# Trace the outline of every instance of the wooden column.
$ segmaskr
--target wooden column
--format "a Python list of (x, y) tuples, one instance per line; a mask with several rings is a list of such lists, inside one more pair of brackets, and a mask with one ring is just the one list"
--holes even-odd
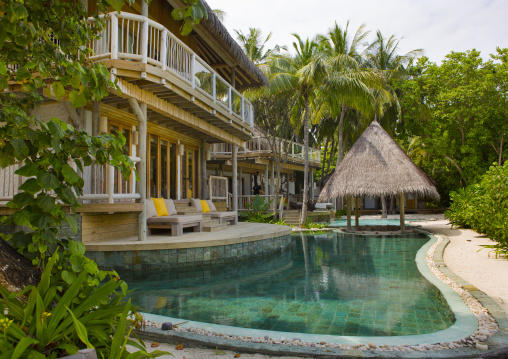
[(233, 144), (232, 151), (232, 194), (233, 198), (232, 201), (233, 201), (232, 206), (233, 211), (237, 211), (238, 209), (238, 173), (237, 162), (238, 146), (235, 144)]
[(347, 195), (347, 230), (350, 231), (351, 231), (351, 195)]
[(236, 78), (235, 67), (233, 67), (235, 66), (231, 67), (231, 86), (234, 88), (236, 88)]
[(206, 170), (207, 152), (207, 144), (206, 140), (203, 139), (201, 142), (201, 152), (200, 156), (201, 160), (200, 166), (201, 164), (201, 170), (200, 168), (201, 174), (201, 181), (200, 179), (201, 184), (200, 188), (201, 188), (200, 198), (203, 199), (208, 199), (208, 191)]
[(405, 233), (405, 203), (404, 194), (402, 191), (400, 194), (399, 208), (400, 210), (400, 223), (401, 233)]
[(358, 232), (359, 228), (359, 202), (360, 204), (359, 197), (357, 196), (355, 196), (355, 228)]
[(274, 164), (274, 160), (270, 161), (270, 192), (266, 194), (274, 195), (276, 190), (275, 185), (275, 181)]
[(314, 170), (310, 169), (310, 174), (309, 172), (310, 179), (309, 177), (310, 191), (310, 197), (311, 201), (314, 201), (314, 180), (313, 171)]
[(241, 196), (243, 195), (243, 183), (242, 179), (243, 173), (243, 168), (240, 166), (238, 170), (238, 195)]
[(139, 143), (137, 148), (138, 156), (141, 160), (138, 165), (138, 173), (140, 180), (139, 186), (140, 202), (142, 205), (142, 211), (139, 215), (138, 240), (142, 241), (146, 241), (147, 229), (146, 207), (147, 189), (147, 107), (146, 103), (138, 104), (137, 100), (129, 97), (129, 103), (138, 120)]
[(148, 17), (148, 6), (149, 6), (146, 0), (141, 0), (141, 16)]
[(263, 189), (265, 193), (265, 195), (269, 194), (269, 176), (268, 165), (265, 165), (264, 183), (264, 187)]

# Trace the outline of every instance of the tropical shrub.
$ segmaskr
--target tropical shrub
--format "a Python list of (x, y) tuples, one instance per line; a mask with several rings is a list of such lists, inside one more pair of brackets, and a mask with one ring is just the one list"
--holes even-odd
[[(108, 279), (98, 287), (93, 287), (87, 284), (90, 280), (90, 274), (83, 270), (69, 285), (53, 275), (58, 271), (58, 254), (54, 254), (48, 261), (37, 286), (27, 286), (22, 293), (12, 293), (0, 284), (0, 358), (55, 358), (76, 353), (83, 348), (95, 348), (99, 356), (107, 358), (118, 358), (155, 357), (170, 353), (159, 352), (147, 353), (142, 341), (136, 341), (128, 338), (138, 323), (128, 317), (136, 312), (129, 302), (122, 302), (127, 292), (126, 283), (118, 279), (115, 272), (107, 272)], [(125, 349), (126, 343), (140, 350), (135, 353), (129, 354)], [(19, 299), (27, 293), (27, 301)]]
[(482, 178), (479, 183), (471, 185), (456, 192), (450, 193), (452, 204), (451, 202), (450, 210), (445, 213), (451, 224), (466, 228), (470, 228), (480, 233), (484, 233), (492, 240), (497, 242), (496, 244), (484, 246), (484, 247), (493, 249), (497, 255), (508, 255), (508, 161), (502, 166), (492, 166)]
[(264, 223), (269, 223), (273, 220), (275, 213), (270, 211), (270, 206), (273, 200), (269, 200), (267, 203), (260, 195), (256, 195), (253, 200), (252, 205), (248, 204), (246, 206), (248, 210), (239, 214), (242, 219), (247, 222)]

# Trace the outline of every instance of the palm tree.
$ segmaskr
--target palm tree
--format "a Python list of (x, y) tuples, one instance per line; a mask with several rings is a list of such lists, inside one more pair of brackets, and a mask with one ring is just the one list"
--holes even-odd
[(263, 39), (261, 29), (257, 28), (249, 28), (249, 33), (245, 34), (240, 30), (235, 30), (237, 35), (237, 39), (247, 56), (253, 63), (259, 67), (266, 69), (267, 60), (269, 55), (273, 52), (271, 49), (264, 51), (264, 48), (267, 42), (271, 37), (272, 33), (270, 32), (267, 37)]
[(336, 167), (341, 163), (345, 149), (343, 141), (344, 120), (348, 108), (354, 109), (367, 115), (373, 112), (371, 87), (379, 87), (382, 79), (378, 72), (361, 67), (362, 60), (359, 47), (369, 33), (364, 30), (364, 25), (359, 27), (350, 41), (348, 32), (349, 20), (344, 29), (337, 25), (330, 29), (327, 36), (320, 36), (320, 48), (327, 60), (327, 73), (322, 90), (325, 94), (332, 117), (338, 120), (338, 153)]
[(287, 53), (274, 54), (270, 62), (270, 73), (271, 91), (276, 92), (289, 89), (295, 92), (303, 103), (304, 153), (304, 186), (302, 210), (300, 221), (301, 226), (306, 223), (307, 214), (308, 188), (308, 175), (309, 133), (310, 101), (315, 94), (316, 88), (320, 86), (321, 81), (325, 74), (325, 66), (318, 50), (318, 43), (314, 40), (307, 39), (303, 41), (298, 34), (293, 34), (297, 41), (292, 43), (297, 55), (291, 55)]
[[(404, 77), (406, 73), (406, 66), (416, 57), (422, 55), (422, 49), (415, 49), (403, 55), (398, 55), (398, 47), (400, 40), (393, 35), (388, 38), (383, 37), (382, 33), (378, 30), (376, 34), (376, 40), (366, 48), (366, 66), (376, 70), (383, 74), (386, 79), (382, 88), (373, 90), (373, 96), (375, 100), (375, 114), (374, 119), (379, 122), (386, 131), (393, 136), (395, 126), (398, 120), (401, 116), (400, 105), (396, 91), (393, 85), (393, 81)], [(386, 198), (382, 196), (382, 218), (386, 218), (387, 212)]]

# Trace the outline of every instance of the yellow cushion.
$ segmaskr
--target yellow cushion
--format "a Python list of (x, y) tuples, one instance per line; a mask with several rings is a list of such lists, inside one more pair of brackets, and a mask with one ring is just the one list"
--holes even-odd
[(210, 211), (210, 209), (206, 200), (202, 200), (199, 202), (201, 202), (203, 213), (209, 213)]
[(164, 198), (152, 198), (152, 199), (154, 203), (157, 214), (157, 216), (168, 216), (168, 212)]

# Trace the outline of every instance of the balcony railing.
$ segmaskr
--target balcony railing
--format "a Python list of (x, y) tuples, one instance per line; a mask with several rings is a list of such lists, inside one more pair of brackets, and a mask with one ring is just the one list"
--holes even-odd
[[(162, 25), (142, 16), (125, 12), (119, 13), (113, 12), (100, 17), (105, 21), (106, 25), (99, 39), (94, 40), (90, 47), (95, 51), (91, 59), (97, 61), (108, 59), (121, 59), (140, 62), (154, 66), (171, 73), (187, 83), (191, 88), (195, 89), (219, 105), (245, 123), (253, 127), (253, 105), (217, 73), (202, 59), (198, 56), (186, 45)], [(88, 21), (96, 21), (91, 17)]]
[[(98, 165), (92, 164), (91, 166), (85, 167), (83, 172), (77, 172), (83, 178), (85, 183), (82, 195), (77, 198), (81, 201), (96, 201), (112, 203), (116, 201), (141, 199), (136, 187), (136, 183), (134, 173), (132, 173), (130, 178), (127, 182), (121, 177), (116, 169), (110, 165)], [(23, 165), (16, 164), (0, 170), (0, 201), (11, 201), (16, 194), (20, 193), (19, 188), (27, 178), (18, 175), (14, 172)], [(140, 162), (140, 158), (131, 156), (130, 159), (135, 163)], [(76, 166), (72, 163), (71, 165), (77, 170)]]
[[(272, 150), (264, 137), (257, 136), (259, 137), (254, 137), (250, 140), (246, 142), (245, 147), (238, 152), (239, 154), (244, 153), (249, 153), (253, 152), (260, 153), (272, 153)], [(286, 147), (288, 158), (290, 159), (302, 161), (304, 160), (304, 148), (303, 144), (291, 141), (286, 146), (281, 139), (281, 147)], [(231, 153), (231, 145), (223, 143), (212, 144), (212, 155), (228, 154)], [(321, 155), (319, 149), (309, 147), (309, 160), (315, 162), (320, 162)], [(282, 148), (282, 153), (285, 154), (285, 152)]]

